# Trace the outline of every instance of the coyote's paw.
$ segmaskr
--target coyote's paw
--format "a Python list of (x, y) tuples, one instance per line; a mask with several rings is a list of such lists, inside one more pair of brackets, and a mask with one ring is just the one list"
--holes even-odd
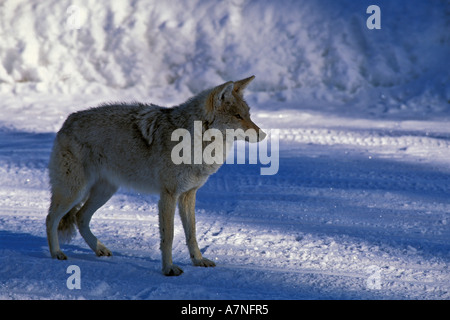
[(169, 276), (178, 276), (182, 274), (183, 272), (183, 270), (176, 265), (172, 264), (172, 265), (165, 267), (164, 267), (162, 271), (164, 275)]
[(104, 246), (98, 246), (95, 252), (97, 256), (101, 257), (102, 256), (112, 256), (112, 252), (107, 248)]
[(61, 251), (58, 251), (52, 254), (52, 258), (57, 258), (59, 260), (66, 260), (68, 259), (66, 255)]
[(194, 266), (207, 267), (214, 267), (217, 265), (212, 261), (211, 260), (204, 258), (200, 258), (202, 259), (193, 259), (192, 261)]

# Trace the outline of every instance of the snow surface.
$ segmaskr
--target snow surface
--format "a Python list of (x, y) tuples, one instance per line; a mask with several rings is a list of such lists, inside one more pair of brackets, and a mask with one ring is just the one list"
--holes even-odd
[[(258, 1), (233, 0), (227, 1), (46, 1), (7, 0), (0, 3), (0, 299), (450, 299), (450, 167), (450, 59), (450, 7), (447, 1)], [(49, 202), (47, 163), (54, 136), (69, 113), (107, 101), (146, 101), (172, 107), (204, 89), (229, 80), (237, 80), (255, 74), (256, 78), (246, 92), (254, 121), (264, 128), (279, 130), (279, 172), (273, 176), (260, 176), (261, 165), (224, 165), (197, 194), (197, 234), (202, 254), (216, 262), (217, 268), (200, 268), (191, 266), (179, 217), (175, 222), (174, 261), (186, 271), (181, 277), (166, 278), (161, 273), (156, 195), (144, 195), (122, 189), (92, 218), (92, 230), (113, 251), (113, 257), (96, 257), (80, 237), (62, 248), (70, 260), (60, 262), (49, 258), (44, 224)], [(367, 6), (377, 4), (381, 9), (381, 30), (370, 30), (366, 28)], [(69, 290), (66, 285), (69, 265), (79, 265), (81, 272), (81, 289)]]

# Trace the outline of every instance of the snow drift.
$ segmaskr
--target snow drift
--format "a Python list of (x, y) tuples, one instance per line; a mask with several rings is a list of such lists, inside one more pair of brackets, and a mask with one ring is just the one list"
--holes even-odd
[(448, 112), (450, 99), (449, 76), (450, 61), (449, 6), (444, 0), (398, 2), (394, 1), (376, 1), (381, 9), (381, 30), (370, 30), (366, 27), (367, 7), (373, 2), (344, 0), (338, 1), (254, 1), (238, 0), (216, 1), (78, 1), (41, 1), (37, 2), (10, 0), (0, 4), (0, 92), (22, 94), (33, 92), (108, 95), (119, 90), (126, 96), (175, 103), (214, 84), (254, 74), (258, 77), (252, 87), (260, 104), (270, 101), (280, 107), (285, 102), (292, 102), (306, 108), (317, 108), (317, 102), (351, 113), (350, 108), (362, 108), (372, 114), (389, 113), (401, 113), (409, 117)]

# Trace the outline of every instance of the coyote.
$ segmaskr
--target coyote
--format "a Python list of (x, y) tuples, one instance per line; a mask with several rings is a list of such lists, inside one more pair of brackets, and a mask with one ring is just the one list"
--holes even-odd
[[(230, 81), (201, 93), (176, 107), (166, 108), (144, 103), (129, 103), (107, 104), (71, 114), (66, 120), (56, 136), (49, 163), (49, 171), (51, 190), (51, 202), (46, 220), (47, 235), (51, 257), (63, 260), (68, 258), (60, 249), (58, 236), (69, 239), (75, 234), (75, 225), (84, 239), (97, 256), (112, 256), (111, 251), (93, 235), (89, 227), (92, 215), (113, 196), (120, 186), (129, 187), (140, 192), (160, 194), (159, 208), (160, 246), (162, 254), (162, 273), (168, 276), (176, 276), (182, 274), (183, 270), (172, 262), (172, 246), (174, 231), (174, 216), (177, 203), (185, 233), (187, 244), (193, 266), (214, 267), (215, 263), (203, 257), (198, 247), (196, 238), (195, 211), (196, 192), (207, 180), (209, 176), (217, 171), (223, 162), (205, 163), (175, 163), (171, 159), (172, 150), (178, 142), (172, 140), (172, 133), (176, 130), (182, 128), (194, 135), (194, 122), (201, 121), (203, 132), (213, 128), (225, 133), (227, 129), (254, 130), (254, 135), (236, 135), (236, 139), (242, 139), (251, 142), (262, 141), (266, 135), (250, 118), (249, 107), (243, 97), (243, 91), (254, 78), (254, 76), (236, 82)], [(208, 141), (201, 141), (201, 148), (207, 147)]]

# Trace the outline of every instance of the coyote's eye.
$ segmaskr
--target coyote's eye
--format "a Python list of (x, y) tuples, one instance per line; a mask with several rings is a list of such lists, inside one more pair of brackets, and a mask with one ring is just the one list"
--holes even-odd
[(236, 114), (233, 116), (240, 120), (243, 120), (242, 116), (240, 114)]

